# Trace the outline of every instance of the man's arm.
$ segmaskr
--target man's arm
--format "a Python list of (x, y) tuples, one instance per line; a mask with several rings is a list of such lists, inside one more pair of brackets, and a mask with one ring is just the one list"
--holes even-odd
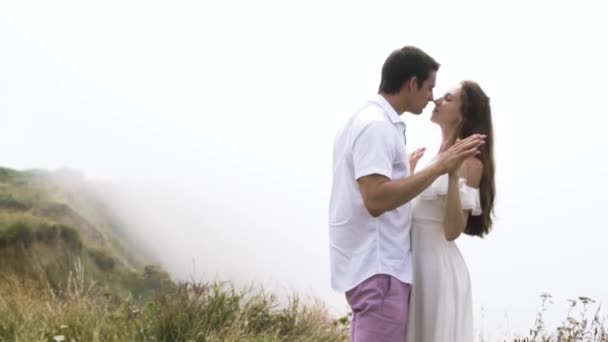
[(436, 178), (443, 174), (459, 167), (464, 160), (479, 153), (478, 149), (484, 142), (485, 136), (479, 135), (474, 135), (456, 143), (450, 149), (438, 155), (437, 162), (411, 176), (401, 179), (391, 180), (385, 175), (375, 174), (367, 175), (358, 179), (359, 188), (368, 211), (373, 217), (377, 217), (388, 211), (393, 210), (409, 202), (429, 186), (431, 185)]
[(359, 188), (363, 198), (365, 206), (373, 217), (377, 217), (388, 211), (393, 210), (412, 200), (425, 189), (432, 184), (435, 179), (440, 176), (443, 172), (438, 165), (434, 164), (408, 177), (392, 181), (384, 175), (374, 174), (363, 177), (358, 180)]

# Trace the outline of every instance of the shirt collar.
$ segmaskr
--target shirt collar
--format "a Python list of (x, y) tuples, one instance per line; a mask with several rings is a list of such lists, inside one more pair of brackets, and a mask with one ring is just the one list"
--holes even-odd
[(375, 95), (371, 97), (369, 101), (378, 105), (382, 108), (390, 120), (395, 124), (401, 125), (405, 127), (406, 125), (404, 121), (401, 117), (390, 104), (383, 96), (379, 94), (375, 94)]

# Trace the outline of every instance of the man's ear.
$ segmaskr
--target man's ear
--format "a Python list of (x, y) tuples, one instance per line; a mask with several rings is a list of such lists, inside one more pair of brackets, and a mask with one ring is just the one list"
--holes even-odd
[(418, 90), (420, 86), (418, 78), (416, 76), (412, 76), (406, 83), (407, 89), (409, 92), (416, 90)]

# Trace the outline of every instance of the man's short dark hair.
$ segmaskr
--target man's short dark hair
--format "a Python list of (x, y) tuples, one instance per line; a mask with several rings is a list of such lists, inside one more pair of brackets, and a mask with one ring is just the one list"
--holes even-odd
[(394, 94), (400, 91), (405, 82), (413, 77), (417, 77), (419, 87), (427, 80), (432, 71), (438, 71), (440, 64), (430, 56), (419, 48), (411, 46), (405, 46), (403, 48), (393, 51), (386, 60), (382, 68), (381, 81), (379, 88), (379, 92), (387, 94)]

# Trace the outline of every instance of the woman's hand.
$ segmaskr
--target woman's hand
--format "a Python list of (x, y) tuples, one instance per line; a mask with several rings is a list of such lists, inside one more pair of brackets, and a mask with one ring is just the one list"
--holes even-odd
[(425, 152), (426, 148), (422, 147), (417, 149), (413, 152), (409, 154), (410, 172), (410, 174), (414, 174), (418, 161), (423, 157)]

